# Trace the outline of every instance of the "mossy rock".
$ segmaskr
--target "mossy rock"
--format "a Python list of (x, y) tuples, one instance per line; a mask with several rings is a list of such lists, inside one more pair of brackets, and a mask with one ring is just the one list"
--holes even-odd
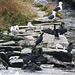
[(40, 7), (41, 12), (42, 11), (46, 11), (49, 7), (50, 6), (42, 6), (44, 7)]
[(2, 39), (6, 42), (10, 41), (11, 39), (12, 38), (7, 35), (4, 35)]
[(33, 5), (36, 7), (42, 7), (44, 6), (40, 3), (38, 3)]

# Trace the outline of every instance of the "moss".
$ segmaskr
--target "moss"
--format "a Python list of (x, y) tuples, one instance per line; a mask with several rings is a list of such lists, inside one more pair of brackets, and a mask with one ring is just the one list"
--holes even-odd
[(44, 6), (40, 3), (38, 3), (33, 5), (36, 7), (42, 7)]
[(63, 14), (62, 12), (58, 12), (57, 11), (56, 16), (62, 18)]
[(44, 14), (44, 18), (46, 16), (48, 16), (52, 14), (49, 12), (45, 15)]
[(42, 11), (46, 11), (49, 7), (50, 6), (42, 6), (44, 7), (40, 7), (41, 12)]

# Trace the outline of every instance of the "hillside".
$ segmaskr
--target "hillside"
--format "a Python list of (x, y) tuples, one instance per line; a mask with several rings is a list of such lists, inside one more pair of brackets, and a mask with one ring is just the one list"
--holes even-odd
[(33, 0), (0, 0), (0, 29), (1, 31), (7, 29), (8, 27), (14, 25), (12, 26), (17, 25), (26, 25), (28, 22), (29, 21), (35, 17), (36, 17), (36, 12), (33, 10), (32, 5)]

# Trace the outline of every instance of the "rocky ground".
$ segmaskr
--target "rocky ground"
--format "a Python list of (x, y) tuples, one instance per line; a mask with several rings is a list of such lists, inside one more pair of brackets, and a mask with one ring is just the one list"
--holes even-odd
[[(44, 17), (42, 16), (46, 14), (47, 13), (40, 11), (39, 12), (39, 8), (33, 8), (36, 9), (37, 12), (40, 18), (36, 19), (35, 19), (37, 23), (36, 24), (32, 24), (36, 27), (35, 29), (29, 28), (25, 26), (20, 26), (19, 29), (19, 33), (16, 34), (8, 33), (8, 31), (3, 31), (5, 32), (0, 33), (1, 34), (0, 41), (0, 60), (1, 64), (0, 69), (9, 69), (11, 67), (22, 68), (24, 67), (24, 70), (27, 68), (23, 66), (25, 65), (26, 65), (27, 62), (30, 61), (30, 57), (29, 57), (31, 53), (31, 51), (33, 47), (35, 44), (35, 42), (37, 38), (41, 33), (41, 30), (45, 28), (53, 28), (53, 25), (56, 24), (57, 24), (57, 27), (59, 27), (59, 26), (61, 22), (62, 21), (57, 21), (55, 22), (52, 20), (47, 21), (46, 18), (48, 17)], [(45, 67), (46, 69), (47, 67), (46, 71), (49, 69), (47, 68), (52, 68), (52, 69), (54, 72), (53, 67), (58, 67), (64, 69), (74, 69), (74, 63), (71, 62), (73, 62), (72, 60), (72, 56), (68, 57), (67, 50), (62, 49), (65, 47), (66, 49), (69, 43), (65, 35), (60, 35), (60, 40), (54, 39), (56, 38), (52, 35), (44, 33), (43, 38), (43, 42), (39, 45), (38, 45), (36, 49), (37, 51), (35, 57), (36, 57), (36, 61), (39, 65), (40, 62), (40, 66), (38, 66), (35, 64), (34, 64), (35, 66), (30, 66), (33, 64), (31, 63), (32, 64), (28, 66), (30, 67), (26, 69), (28, 69), (39, 70)], [(41, 48), (42, 52), (43, 50), (42, 54), (39, 55), (38, 52)], [(40, 67), (41, 65), (42, 67), (42, 68)], [(57, 45), (57, 49), (56, 47)]]

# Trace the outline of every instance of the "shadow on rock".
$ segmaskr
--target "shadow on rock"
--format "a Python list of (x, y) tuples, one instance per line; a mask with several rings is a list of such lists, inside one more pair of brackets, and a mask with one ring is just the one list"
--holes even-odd
[(64, 52), (60, 51), (61, 52), (52, 51), (54, 52), (43, 52), (46, 54), (51, 55), (55, 58), (61, 61), (66, 62), (71, 62), (72, 60), (72, 55), (70, 56), (68, 56), (68, 54)]

